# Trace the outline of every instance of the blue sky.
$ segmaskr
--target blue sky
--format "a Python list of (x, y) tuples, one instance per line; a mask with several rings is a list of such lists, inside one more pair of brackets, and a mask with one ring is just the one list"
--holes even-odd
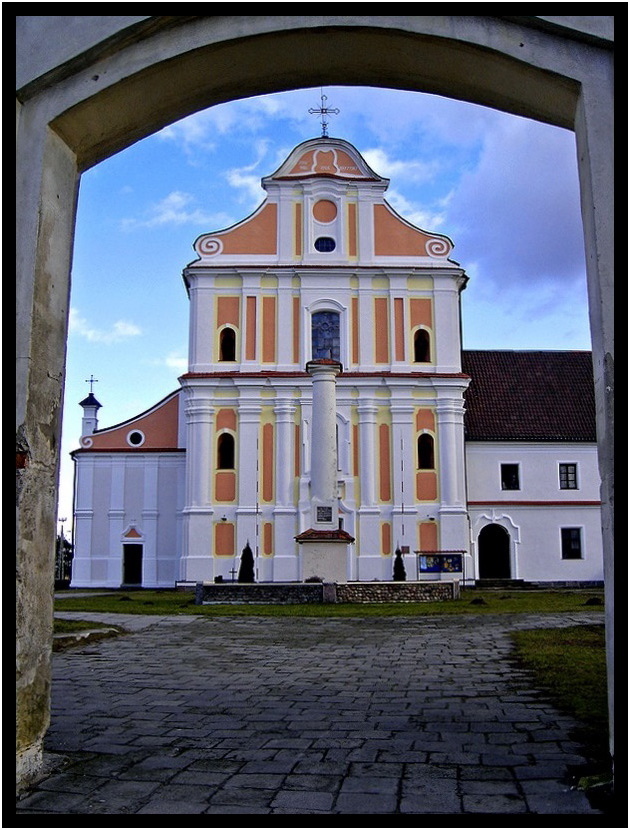
[[(185, 371), (188, 339), (188, 301), (180, 273), (195, 257), (191, 244), (200, 234), (229, 226), (250, 214), (265, 198), (259, 180), (274, 171), (297, 143), (321, 134), (320, 120), (307, 111), (320, 104), (320, 88), (273, 94), (219, 105), (184, 119), (88, 170), (81, 178), (75, 238), (62, 445), (59, 511), (67, 534), (71, 522), (73, 465), (68, 454), (78, 446), (82, 413), (78, 403), (90, 391), (86, 379), (95, 376), (94, 392), (101, 404), (99, 427), (106, 427), (135, 416), (178, 387), (178, 376)], [(461, 300), (465, 349), (591, 349), (574, 133), (463, 102), (419, 93), (355, 87), (326, 87), (327, 105), (341, 111), (329, 117), (329, 134), (352, 142), (376, 172), (391, 179), (386, 198), (399, 213), (417, 226), (448, 235), (455, 245), (452, 257), (466, 270), (470, 280)]]

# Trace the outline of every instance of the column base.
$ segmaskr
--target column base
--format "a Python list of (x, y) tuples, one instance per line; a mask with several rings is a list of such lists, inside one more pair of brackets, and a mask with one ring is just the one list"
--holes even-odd
[(318, 578), (325, 582), (347, 583), (348, 579), (348, 545), (354, 542), (354, 538), (342, 530), (321, 531), (310, 529), (295, 537), (301, 547), (301, 581)]

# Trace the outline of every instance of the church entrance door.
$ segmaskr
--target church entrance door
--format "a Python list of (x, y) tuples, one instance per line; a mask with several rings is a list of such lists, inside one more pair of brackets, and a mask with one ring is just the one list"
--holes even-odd
[(479, 579), (507, 579), (511, 578), (510, 559), (510, 536), (507, 530), (500, 525), (490, 524), (483, 528), (478, 537)]
[(140, 544), (123, 544), (123, 584), (128, 585), (142, 585), (142, 558), (143, 546)]

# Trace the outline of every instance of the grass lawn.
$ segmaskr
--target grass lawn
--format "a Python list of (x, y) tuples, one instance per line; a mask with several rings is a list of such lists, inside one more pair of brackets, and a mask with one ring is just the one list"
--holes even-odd
[(71, 590), (62, 598), (55, 600), (55, 611), (69, 611), (144, 614), (194, 614), (208, 616), (293, 616), (326, 617), (449, 615), (465, 613), (482, 614), (524, 613), (556, 613), (603, 609), (603, 591), (573, 591), (569, 590), (543, 591), (485, 591), (464, 589), (459, 600), (420, 603), (346, 604), (240, 605), (235, 604), (198, 606), (194, 604), (194, 593), (171, 590), (147, 590), (130, 591), (113, 590), (107, 593), (73, 597)]
[(538, 685), (548, 691), (560, 708), (569, 712), (584, 723), (592, 741), (607, 735), (608, 724), (604, 625), (581, 625), (557, 629), (540, 629), (515, 632), (511, 635), (515, 643), (518, 659), (534, 674)]
[(89, 629), (107, 628), (112, 627), (105, 623), (74, 619), (70, 620), (66, 619), (56, 618), (54, 620), (53, 631), (54, 634), (60, 634), (73, 633)]
[(608, 716), (607, 683), (604, 625), (583, 625), (564, 628), (527, 630), (511, 633), (515, 645), (517, 662), (532, 673), (535, 686), (546, 694), (556, 707), (574, 717), (581, 725), (571, 737), (587, 748), (590, 764), (578, 774), (581, 788), (586, 790), (593, 805), (607, 812), (612, 806), (611, 795), (608, 784), (611, 779), (611, 766), (608, 743)]
[(83, 645), (88, 641), (83, 638), (78, 638), (71, 636), (83, 632), (89, 632), (90, 643), (96, 640), (106, 639), (127, 633), (123, 628), (104, 623), (77, 619), (70, 620), (55, 618), (53, 622), (53, 635), (69, 635), (67, 636), (55, 636), (53, 640), (53, 652), (59, 652), (78, 645)]

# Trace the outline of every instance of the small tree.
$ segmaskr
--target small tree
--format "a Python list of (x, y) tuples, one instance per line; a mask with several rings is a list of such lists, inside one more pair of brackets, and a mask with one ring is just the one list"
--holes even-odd
[(242, 552), (241, 557), (241, 561), (238, 576), (238, 583), (251, 583), (255, 582), (254, 565), (254, 556), (248, 541)]
[(395, 552), (395, 558), (393, 572), (393, 581), (406, 581), (406, 573), (402, 557), (402, 553), (399, 547)]

